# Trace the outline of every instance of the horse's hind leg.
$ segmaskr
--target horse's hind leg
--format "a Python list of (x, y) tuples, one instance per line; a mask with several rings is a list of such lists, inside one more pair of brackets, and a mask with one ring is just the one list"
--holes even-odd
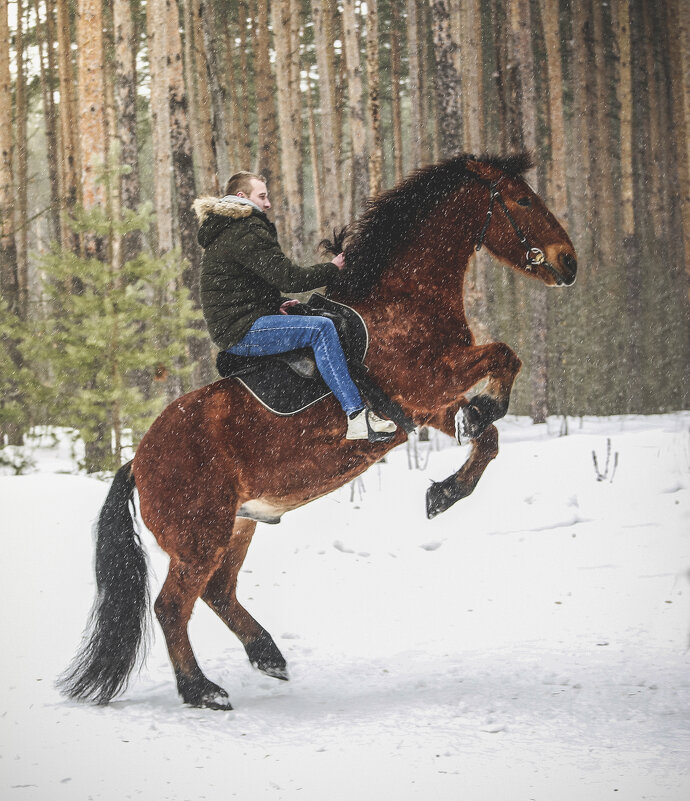
[[(498, 455), (498, 431), (494, 425), (489, 425), (477, 438), (472, 441), (472, 449), (468, 458), (459, 471), (440, 482), (434, 482), (427, 491), (426, 500), (427, 517), (431, 519), (447, 509), (459, 500), (471, 494), (489, 463)], [(448, 411), (442, 425), (430, 424), (452, 435), (453, 429), (453, 411)]]
[(241, 518), (236, 521), (229, 545), (220, 564), (210, 579), (203, 594), (203, 599), (219, 616), (241, 641), (252, 664), (267, 675), (284, 680), (288, 679), (286, 662), (270, 635), (244, 608), (239, 602), (236, 595), (237, 578), (256, 527), (256, 522)]
[(178, 691), (184, 702), (193, 706), (227, 710), (232, 708), (225, 690), (207, 679), (200, 669), (192, 650), (187, 631), (187, 627), (195, 602), (204, 588), (216, 564), (209, 564), (206, 570), (201, 563), (188, 564), (176, 557), (171, 557), (168, 574), (155, 604), (155, 612), (163, 630), (177, 682)]

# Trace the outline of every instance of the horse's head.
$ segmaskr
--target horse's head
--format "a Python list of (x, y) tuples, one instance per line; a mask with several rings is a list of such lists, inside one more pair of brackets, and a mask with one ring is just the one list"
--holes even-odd
[(525, 156), (500, 160), (467, 160), (467, 167), (484, 191), (486, 200), (486, 213), (476, 243), (477, 251), (483, 244), (498, 258), (519, 271), (541, 280), (549, 286), (570, 286), (576, 279), (577, 263), (574, 247), (563, 227), (521, 175), (531, 165)]

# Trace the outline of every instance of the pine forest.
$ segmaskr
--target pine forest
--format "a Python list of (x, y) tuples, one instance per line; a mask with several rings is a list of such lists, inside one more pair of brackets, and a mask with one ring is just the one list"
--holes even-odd
[(200, 250), (192, 204), (201, 195), (221, 196), (228, 176), (242, 169), (266, 176), (282, 249), (302, 266), (319, 262), (318, 242), (360, 215), (367, 202), (417, 169), (461, 153), (502, 155), (530, 151), (535, 165), (526, 178), (566, 227), (578, 253), (578, 280), (570, 290), (551, 290), (500, 265), (484, 250), (474, 257), (464, 296), (477, 341), (506, 341), (524, 361), (509, 410), (541, 422), (548, 416), (647, 414), (687, 408), (690, 300), (690, 2), (676, 0), (157, 0), (0, 0), (0, 446), (18, 444), (33, 425), (63, 426), (79, 431), (87, 445), (84, 467), (93, 471), (119, 465), (125, 444), (140, 437), (158, 412), (179, 394), (216, 380), (214, 352), (199, 307)]

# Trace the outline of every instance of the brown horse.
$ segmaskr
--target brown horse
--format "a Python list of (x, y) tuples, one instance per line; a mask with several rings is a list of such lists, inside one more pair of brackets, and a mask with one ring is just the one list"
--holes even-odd
[[(144, 436), (133, 460), (117, 472), (98, 521), (96, 572), (99, 591), (90, 634), (61, 686), (68, 695), (106, 703), (125, 686), (140, 649), (148, 603), (145, 559), (127, 506), (137, 485), (142, 519), (170, 557), (169, 572), (155, 604), (183, 702), (196, 706), (231, 709), (226, 692), (206, 678), (197, 665), (186, 629), (196, 600), (201, 597), (241, 641), (253, 666), (269, 675), (286, 680), (286, 663), (270, 635), (238, 602), (235, 584), (258, 520), (277, 522), (283, 514), (330, 492), (355, 478), (406, 438), (401, 431), (391, 443), (379, 444), (345, 440), (343, 414), (332, 396), (294, 416), (278, 417), (259, 404), (238, 382), (226, 378), (185, 395), (167, 407)], [(459, 471), (427, 491), (427, 514), (432, 517), (472, 492), (488, 463), (498, 454), (498, 436), (493, 422), (506, 413), (511, 389), (521, 362), (503, 342), (476, 346), (463, 310), (463, 278), (473, 250), (484, 244), (502, 262), (551, 286), (571, 285), (576, 278), (575, 250), (563, 228), (521, 176), (531, 166), (528, 157), (480, 158), (461, 156), (415, 173), (396, 188), (372, 201), (363, 217), (349, 229), (346, 242), (347, 278), (330, 293), (354, 306), (369, 326), (370, 340), (367, 364), (380, 385), (418, 425), (432, 426), (472, 444), (470, 455)], [(469, 390), (486, 378), (482, 393), (468, 398)]]

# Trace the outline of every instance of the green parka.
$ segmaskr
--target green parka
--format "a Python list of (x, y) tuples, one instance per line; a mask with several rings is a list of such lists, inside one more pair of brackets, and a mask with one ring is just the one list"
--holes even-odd
[(275, 227), (262, 212), (252, 205), (234, 200), (203, 196), (195, 201), (194, 208), (200, 223), (198, 240), (204, 251), (201, 264), (200, 295), (202, 309), (212, 341), (219, 349), (224, 350), (239, 342), (259, 317), (278, 313), (283, 299), (280, 292), (303, 292), (326, 285), (338, 275), (338, 268), (331, 262), (303, 268), (291, 262), (283, 253), (279, 245)]

